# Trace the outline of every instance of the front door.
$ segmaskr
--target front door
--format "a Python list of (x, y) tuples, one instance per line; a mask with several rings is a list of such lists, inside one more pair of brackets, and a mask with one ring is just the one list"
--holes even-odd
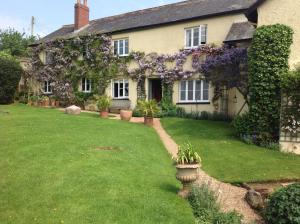
[(156, 100), (156, 102), (160, 102), (162, 98), (162, 83), (160, 79), (153, 79), (149, 80), (149, 98), (152, 99)]

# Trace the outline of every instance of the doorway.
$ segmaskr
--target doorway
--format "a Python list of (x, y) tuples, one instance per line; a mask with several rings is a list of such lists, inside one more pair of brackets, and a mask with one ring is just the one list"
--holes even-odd
[(161, 102), (162, 98), (162, 83), (160, 79), (149, 79), (149, 99), (153, 99), (157, 101), (155, 102)]

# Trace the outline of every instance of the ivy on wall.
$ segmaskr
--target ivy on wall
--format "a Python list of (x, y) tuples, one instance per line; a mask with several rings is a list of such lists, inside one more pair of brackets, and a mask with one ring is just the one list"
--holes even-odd
[(263, 26), (258, 28), (254, 36), (249, 52), (249, 58), (248, 62), (249, 70), (249, 93), (250, 101), (249, 116), (246, 117), (251, 120), (245, 123), (251, 124), (251, 127), (244, 127), (252, 134), (265, 141), (278, 141), (279, 130), (281, 99), (280, 77), (287, 74), (289, 67), (288, 61), (290, 52), (290, 47), (293, 40), (293, 30), (287, 26), (278, 24), (276, 25)]

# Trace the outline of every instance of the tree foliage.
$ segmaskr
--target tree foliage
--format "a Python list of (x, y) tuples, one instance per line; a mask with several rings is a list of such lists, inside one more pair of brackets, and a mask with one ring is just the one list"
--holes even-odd
[(37, 38), (33, 36), (26, 36), (25, 33), (21, 33), (13, 29), (9, 29), (5, 30), (0, 30), (0, 51), (3, 51), (13, 56), (23, 57), (25, 56), (29, 56), (29, 52), (28, 45), (33, 43), (35, 42)]
[(2, 54), (0, 51), (0, 104), (8, 104), (13, 102), (14, 97), (15, 93), (17, 90), (18, 84), (20, 80), (22, 72), (23, 72), (21, 67), (18, 61), (17, 61), (10, 55), (2, 52)]

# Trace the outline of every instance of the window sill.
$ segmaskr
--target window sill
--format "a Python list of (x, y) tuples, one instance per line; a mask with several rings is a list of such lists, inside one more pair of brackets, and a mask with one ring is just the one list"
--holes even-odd
[(208, 101), (206, 102), (179, 102), (175, 104), (177, 105), (207, 105), (212, 104)]
[(114, 98), (111, 100), (121, 100), (128, 101), (130, 99), (128, 98)]

